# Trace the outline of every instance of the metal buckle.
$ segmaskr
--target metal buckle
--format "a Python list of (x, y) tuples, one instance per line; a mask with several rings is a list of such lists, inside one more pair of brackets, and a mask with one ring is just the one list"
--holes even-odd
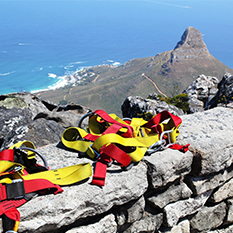
[(164, 146), (163, 144), (162, 146), (163, 149), (167, 149), (169, 146), (174, 144), (175, 143), (171, 143), (171, 140), (170, 133), (174, 131), (172, 130), (169, 130), (162, 132), (160, 136), (160, 140), (163, 140), (164, 135), (167, 134), (168, 143)]
[(150, 146), (146, 152), (146, 153), (150, 155), (155, 152), (159, 150), (164, 147), (164, 146), (166, 143), (166, 141), (164, 140), (160, 140)]
[(13, 171), (16, 173), (17, 172), (23, 169), (22, 168), (21, 166), (17, 166), (15, 167), (14, 167)]
[(94, 149), (92, 148), (93, 142), (90, 146), (89, 144), (89, 147), (96, 155), (95, 159), (98, 159), (100, 157), (100, 153), (99, 153)]
[(131, 163), (127, 166), (126, 167), (124, 166), (121, 167), (123, 171), (129, 171), (134, 165), (134, 163), (133, 162), (129, 162)]
[(21, 199), (25, 196), (25, 192), (23, 180), (21, 179), (15, 179), (17, 180), (12, 180), (12, 183), (8, 184), (5, 184), (6, 191), (7, 197), (7, 199)]
[(22, 167), (18, 165), (15, 165), (13, 166), (7, 170), (5, 171), (8, 172), (10, 174), (14, 174), (19, 171), (22, 170)]
[[(174, 144), (175, 143), (171, 143), (171, 140), (170, 133), (174, 131), (172, 130), (168, 130), (163, 132), (162, 132), (160, 136), (160, 140), (150, 146), (146, 152), (146, 153), (150, 155), (155, 152), (161, 149), (167, 149), (169, 146)], [(165, 136), (163, 135), (167, 135), (168, 142), (166, 145), (166, 140), (162, 138)]]

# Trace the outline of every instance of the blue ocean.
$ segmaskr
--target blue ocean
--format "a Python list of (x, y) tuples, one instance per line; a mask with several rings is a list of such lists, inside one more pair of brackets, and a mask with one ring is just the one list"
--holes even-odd
[(204, 41), (211, 54), (226, 65), (233, 68), (233, 32), (232, 28), (233, 18), (232, 14), (233, 4), (232, 0), (151, 0), (23, 0), (0, 0), (0, 94), (23, 91), (35, 91), (49, 89), (57, 87), (64, 76), (86, 67), (104, 64), (110, 64), (119, 65), (133, 58), (138, 58), (157, 55), (155, 54), (173, 49), (187, 27), (191, 26), (196, 28), (202, 33)]

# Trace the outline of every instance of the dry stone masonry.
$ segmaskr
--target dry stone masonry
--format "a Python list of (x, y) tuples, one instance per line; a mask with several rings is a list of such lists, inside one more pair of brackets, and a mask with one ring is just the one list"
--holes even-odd
[[(233, 144), (231, 139), (233, 135), (233, 113), (232, 109), (219, 107), (205, 112), (182, 116), (183, 123), (180, 128), (179, 143), (183, 144), (190, 143), (190, 151), (184, 153), (170, 149), (156, 152), (149, 156), (145, 156), (143, 160), (128, 171), (122, 171), (115, 164), (108, 168), (106, 184), (103, 188), (91, 185), (91, 179), (83, 183), (63, 188), (64, 192), (56, 195), (38, 196), (19, 208), (21, 215), (20, 232), (65, 232), (69, 233), (76, 232), (159, 232), (198, 232), (209, 231), (219, 228), (228, 229), (233, 222), (233, 209), (232, 205), (233, 201), (232, 187), (233, 168), (232, 164), (233, 158)], [(95, 163), (87, 158), (80, 158), (77, 152), (69, 151), (62, 147), (59, 142), (42, 147), (38, 149), (48, 160), (49, 166), (53, 169), (84, 162)]]
[[(64, 192), (56, 195), (37, 196), (22, 206), (18, 208), (21, 218), (19, 233), (27, 232), (66, 233), (128, 233), (157, 232), (161, 233), (170, 232), (194, 233), (199, 232), (232, 232), (233, 226), (233, 138), (233, 109), (224, 107), (217, 107), (212, 109), (188, 115), (182, 115), (182, 123), (179, 129), (180, 133), (176, 141), (182, 145), (190, 143), (189, 151), (185, 153), (169, 149), (158, 151), (146, 157), (128, 171), (123, 171), (115, 164), (108, 168), (105, 187), (99, 187), (91, 184), (91, 178), (85, 181), (71, 186), (63, 187)], [(25, 101), (24, 106), (10, 108), (2, 107), (6, 112), (12, 110), (12, 117), (8, 114), (8, 127), (2, 125), (2, 135), (4, 131), (9, 140), (2, 136), (2, 140), (7, 146), (21, 138), (36, 141), (37, 150), (47, 158), (50, 169), (54, 169), (85, 162), (89, 162), (94, 166), (95, 162), (75, 151), (68, 150), (61, 144), (60, 139), (54, 142), (48, 141), (41, 145), (37, 144), (39, 136), (43, 139), (42, 135), (32, 134), (27, 138), (30, 127), (37, 119), (42, 119), (49, 124), (53, 122), (56, 126), (65, 129), (62, 125), (66, 121), (59, 121), (59, 111), (42, 107), (41, 100), (35, 99), (37, 106), (31, 103), (29, 108), (28, 102), (33, 101), (29, 95), (25, 94), (30, 100)], [(17, 111), (21, 113), (28, 111), (28, 119), (21, 118), (13, 112)], [(14, 135), (13, 132), (21, 127), (26, 127), (25, 133)], [(67, 114), (75, 114), (80, 119), (80, 113), (67, 110)], [(51, 111), (55, 111), (56, 121), (51, 118)], [(31, 113), (30, 108), (34, 108), (34, 113)], [(62, 136), (57, 131), (58, 137)], [(84, 112), (89, 110), (82, 108)]]

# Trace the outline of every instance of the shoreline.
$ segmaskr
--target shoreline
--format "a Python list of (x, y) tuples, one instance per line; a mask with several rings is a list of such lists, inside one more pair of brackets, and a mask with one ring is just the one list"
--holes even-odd
[(88, 77), (93, 77), (97, 75), (93, 72), (89, 72), (88, 74), (88, 70), (93, 68), (100, 67), (109, 67), (113, 68), (117, 67), (122, 64), (121, 63), (112, 61), (113, 60), (108, 60), (108, 62), (112, 62), (114, 64), (104, 64), (92, 66), (84, 67), (80, 68), (82, 69), (77, 70), (73, 73), (67, 75), (61, 76), (57, 76), (56, 74), (50, 73), (48, 75), (53, 78), (56, 79), (58, 79), (58, 81), (52, 85), (48, 86), (48, 88), (42, 89), (28, 91), (33, 94), (38, 94), (42, 92), (50, 91), (59, 89), (64, 87), (68, 85), (76, 86), (77, 85), (83, 81), (85, 81), (85, 78)]

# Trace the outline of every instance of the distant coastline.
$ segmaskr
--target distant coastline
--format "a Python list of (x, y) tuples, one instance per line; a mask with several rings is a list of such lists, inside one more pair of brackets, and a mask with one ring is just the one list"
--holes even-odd
[(113, 63), (111, 64), (104, 64), (92, 66), (84, 67), (80, 68), (82, 69), (77, 70), (73, 73), (71, 73), (67, 75), (61, 76), (57, 76), (56, 74), (50, 73), (47, 75), (50, 77), (59, 80), (54, 84), (47, 87), (49, 88), (34, 90), (30, 91), (31, 94), (37, 93), (54, 90), (64, 87), (68, 85), (76, 86), (77, 85), (83, 81), (84, 81), (87, 76), (93, 76), (97, 75), (95, 73), (89, 74), (88, 75), (86, 71), (89, 69), (99, 67), (109, 67), (113, 68), (118, 66), (122, 64), (121, 63), (113, 61), (114, 60), (107, 60), (108, 63)]
[[(130, 1), (87, 1), (58, 1), (12, 1), (0, 1), (0, 8), (1, 34), (5, 36), (0, 37), (0, 94), (19, 92), (36, 92), (44, 90), (53, 90), (70, 84), (65, 77), (83, 68), (90, 67), (100, 64), (109, 64), (114, 65), (115, 60), (123, 64), (131, 59), (149, 57), (174, 48), (174, 42), (178, 41), (182, 32), (188, 26), (192, 26), (200, 30), (204, 35), (204, 41), (212, 55), (229, 67), (233, 67), (232, 49), (233, 45), (233, 30), (225, 30), (231, 27), (231, 10), (233, 6), (233, 1), (212, 1), (211, 5), (207, 0), (199, 1), (191, 0), (185, 4), (179, 1), (171, 0), (164, 2), (160, 0)], [(206, 8), (211, 13), (206, 18)]]

